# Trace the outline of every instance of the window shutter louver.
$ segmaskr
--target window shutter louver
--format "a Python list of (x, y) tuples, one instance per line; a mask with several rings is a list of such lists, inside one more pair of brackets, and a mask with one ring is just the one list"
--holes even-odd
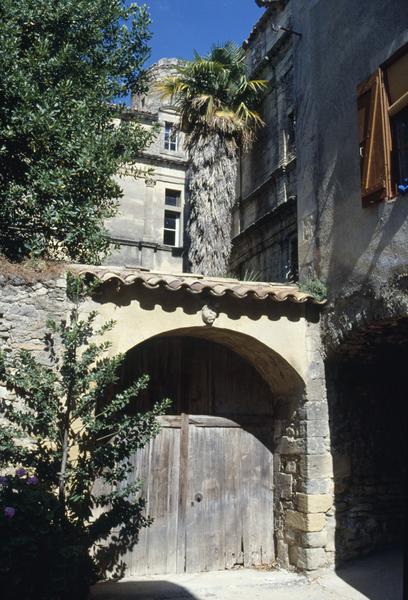
[(358, 107), (361, 165), (361, 183), (363, 204), (366, 205), (378, 202), (392, 195), (390, 159), (391, 147), (391, 134), (389, 125), (387, 100), (384, 88), (382, 72), (379, 68), (374, 75), (358, 87)]

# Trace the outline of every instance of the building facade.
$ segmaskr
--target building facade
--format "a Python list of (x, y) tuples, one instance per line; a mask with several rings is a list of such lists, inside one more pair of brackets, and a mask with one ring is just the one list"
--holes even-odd
[[(249, 76), (267, 79), (270, 84), (260, 109), (265, 123), (250, 153), (240, 156), (236, 204), (233, 217), (233, 250), (230, 270), (240, 279), (287, 282), (317, 280), (327, 286), (328, 302), (323, 311), (319, 331), (311, 345), (315, 358), (310, 365), (324, 363), (326, 387), (321, 387), (304, 412), (312, 424), (307, 424), (306, 455), (316, 478), (312, 486), (303, 482), (298, 459), (290, 458), (302, 427), (289, 425), (288, 452), (279, 454), (280, 481), (293, 477), (291, 490), (278, 499), (289, 511), (274, 529), (276, 557), (284, 564), (308, 569), (319, 568), (401, 541), (404, 518), (406, 466), (403, 451), (406, 422), (402, 378), (408, 351), (408, 242), (407, 198), (408, 186), (408, 7), (405, 3), (388, 1), (281, 0), (270, 3), (245, 43)], [(180, 193), (183, 208), (186, 161), (167, 124), (178, 121), (173, 107), (163, 107), (154, 95), (135, 99), (134, 108), (140, 115), (155, 115), (162, 132), (145, 162), (155, 167), (155, 182), (141, 183), (146, 198), (133, 213), (141, 231), (131, 264), (159, 270), (181, 270), (182, 260), (176, 244), (177, 235), (163, 227), (163, 214), (178, 202), (163, 203), (167, 188)], [(123, 214), (115, 222), (128, 228), (132, 200), (125, 194)], [(309, 510), (321, 519), (321, 528), (313, 529), (315, 520), (304, 516)], [(160, 61), (153, 75), (171, 67), (171, 61)]]
[(408, 198), (406, 194), (408, 150), (408, 8), (407, 2), (384, 0), (311, 0), (292, 0), (293, 27), (303, 35), (296, 42), (294, 62), (297, 123), (297, 197), (300, 276), (322, 279), (328, 286), (328, 304), (324, 311), (321, 331), (324, 347), (334, 475), (335, 509), (335, 556), (338, 561), (402, 541), (406, 496), (406, 441), (407, 421), (404, 396), (404, 365), (407, 359), (408, 293)]
[(280, 2), (267, 10), (253, 29), (244, 46), (246, 50), (248, 73), (252, 79), (267, 79), (269, 86), (259, 110), (266, 126), (259, 129), (256, 141), (250, 152), (241, 156), (237, 190), (237, 200), (234, 212), (233, 249), (231, 263), (232, 271), (242, 278), (251, 276), (263, 281), (296, 281), (298, 272), (297, 259), (297, 232), (295, 111), (293, 53), (294, 36), (287, 31), (291, 26), (292, 7), (290, 2)]
[[(123, 353), (126, 359), (120, 382), (125, 385), (144, 373), (151, 374), (151, 388), (139, 401), (143, 409), (166, 395), (174, 401), (159, 436), (134, 459), (134, 479), (143, 478), (148, 513), (155, 519), (151, 528), (143, 532), (139, 545), (125, 557), (127, 574), (188, 572), (279, 564), (288, 568), (311, 571), (402, 542), (406, 507), (407, 420), (405, 370), (408, 358), (408, 133), (408, 4), (389, 0), (282, 0), (271, 3), (246, 43), (249, 70), (272, 81), (262, 107), (266, 124), (250, 154), (242, 157), (234, 222), (235, 231), (232, 267), (242, 278), (255, 271), (258, 279), (292, 280), (299, 264), (299, 280), (318, 279), (327, 284), (328, 298), (323, 304), (290, 283), (271, 284), (181, 273), (186, 161), (174, 106), (162, 105), (153, 88), (149, 95), (134, 99), (133, 112), (150, 127), (157, 123), (160, 133), (139, 166), (155, 170), (142, 180), (125, 179), (121, 213), (108, 226), (119, 248), (105, 267), (75, 266), (81, 275), (100, 279), (99, 292), (82, 306), (84, 313), (97, 310), (101, 323), (114, 318), (116, 326), (108, 335), (112, 354)], [(0, 346), (11, 351), (23, 348), (42, 356), (47, 317), (63, 318), (70, 305), (65, 298), (65, 276), (43, 281), (4, 275), (0, 279)], [(151, 69), (152, 80), (172, 70), (175, 61), (163, 60)]]
[(106, 264), (117, 265), (137, 266), (150, 269), (178, 272), (183, 270), (184, 220), (186, 156), (183, 147), (183, 135), (177, 128), (179, 118), (172, 104), (163, 102), (154, 86), (156, 81), (173, 72), (178, 61), (174, 59), (162, 59), (149, 69), (149, 92), (145, 95), (132, 98), (132, 108), (124, 118), (136, 119), (148, 128), (155, 128), (157, 134), (153, 142), (145, 152), (137, 166), (141, 172), (140, 178), (125, 175), (119, 178), (124, 193), (120, 201), (120, 208), (116, 217), (108, 221), (107, 227), (114, 246), (110, 257), (106, 260)]
[(280, 0), (265, 3), (267, 8), (245, 44), (250, 74), (268, 79), (271, 85), (261, 108), (266, 125), (250, 153), (242, 158), (235, 221), (233, 265), (241, 276), (254, 271), (262, 279), (284, 280), (298, 269), (301, 283), (313, 280), (327, 286), (328, 302), (322, 314), (321, 335), (327, 386), (327, 403), (334, 474), (333, 478), (334, 506), (325, 514), (335, 536), (325, 546), (327, 560), (337, 562), (389, 545), (401, 543), (406, 499), (405, 435), (407, 419), (403, 401), (403, 364), (407, 361), (408, 288), (408, 5), (403, 2), (372, 1)]

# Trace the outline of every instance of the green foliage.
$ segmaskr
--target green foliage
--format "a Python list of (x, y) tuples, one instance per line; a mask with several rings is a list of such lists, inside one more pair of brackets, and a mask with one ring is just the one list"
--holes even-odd
[(107, 251), (109, 244), (103, 225), (105, 219), (115, 214), (121, 190), (114, 177), (124, 167), (136, 174), (135, 159), (150, 141), (152, 135), (135, 122), (118, 120), (125, 106), (114, 105), (113, 100), (144, 89), (143, 63), (148, 56), (149, 20), (146, 8), (132, 4), (128, 8), (123, 0), (3, 0), (0, 5), (0, 253), (13, 260), (31, 256), (97, 262)]
[(301, 283), (299, 287), (300, 291), (313, 295), (317, 300), (322, 301), (326, 299), (328, 294), (327, 287), (325, 283), (318, 279), (309, 279)]
[(176, 75), (168, 77), (158, 84), (159, 89), (164, 97), (172, 97), (181, 114), (181, 127), (189, 135), (195, 137), (219, 133), (241, 145), (248, 146), (253, 139), (254, 131), (264, 123), (256, 109), (267, 86), (266, 80), (251, 80), (246, 77), (245, 51), (234, 43), (228, 42), (221, 46), (214, 46), (208, 55), (203, 57), (196, 53), (193, 60), (182, 63), (177, 69)]
[[(0, 504), (9, 508), (5, 515), (3, 509), (0, 514), (0, 580), (2, 588), (2, 597), (6, 600), (34, 599), (38, 600), (83, 598), (87, 597), (89, 586), (93, 581), (94, 566), (88, 552), (82, 529), (61, 518), (58, 497), (49, 490), (49, 484), (39, 481), (35, 484), (36, 478), (25, 475), (14, 475), (4, 479), (0, 491)], [(13, 516), (9, 516), (11, 507), (15, 512)]]
[(254, 269), (248, 268), (246, 268), (243, 273), (240, 279), (243, 281), (252, 282), (257, 282), (261, 281), (261, 272)]
[[(113, 321), (96, 328), (96, 313), (92, 312), (84, 320), (79, 317), (79, 303), (85, 296), (87, 288), (77, 278), (71, 277), (69, 284), (71, 295), (76, 301), (67, 321), (49, 323), (51, 332), (48, 339), (49, 364), (40, 364), (29, 352), (22, 350), (15, 355), (0, 353), (0, 379), (11, 393), (0, 401), (0, 411), (6, 419), (0, 426), (0, 468), (5, 470), (22, 465), (40, 481), (35, 486), (18, 479), (3, 486), (0, 495), (0, 587), (4, 598), (46, 599), (85, 598), (88, 584), (116, 568), (120, 574), (120, 555), (137, 542), (140, 528), (149, 525), (150, 521), (143, 513), (145, 502), (140, 496), (140, 482), (128, 482), (128, 476), (134, 471), (129, 457), (158, 433), (157, 416), (166, 410), (169, 401), (158, 402), (149, 413), (137, 413), (138, 395), (148, 385), (148, 378), (144, 375), (124, 390), (119, 387), (118, 372), (124, 356), (107, 357), (109, 343), (100, 339), (113, 327)], [(33, 567), (42, 560), (44, 577), (38, 579), (33, 571), (30, 580), (39, 582), (37, 590), (13, 596), (14, 588), (19, 589), (18, 571), (11, 565), (20, 564), (20, 553), (30, 569), (30, 553), (34, 547), (45, 553), (33, 562)], [(74, 586), (84, 587), (84, 595), (71, 594)], [(15, 516), (6, 515), (6, 506), (16, 509)], [(53, 569), (54, 553), (60, 563)]]

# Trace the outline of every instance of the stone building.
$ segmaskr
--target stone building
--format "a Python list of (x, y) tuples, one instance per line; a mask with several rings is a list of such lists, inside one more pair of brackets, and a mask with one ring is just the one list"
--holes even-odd
[(108, 230), (115, 247), (105, 264), (134, 266), (176, 272), (182, 271), (183, 259), (185, 189), (186, 156), (183, 147), (183, 134), (177, 130), (178, 116), (172, 104), (163, 102), (154, 86), (154, 82), (171, 73), (177, 63), (177, 59), (162, 59), (149, 69), (149, 92), (145, 95), (134, 97), (132, 101), (132, 107), (124, 118), (136, 119), (148, 128), (156, 127), (157, 135), (151, 145), (143, 154), (138, 167), (146, 175), (139, 177), (123, 176), (119, 179), (123, 189), (123, 194), (118, 215), (107, 222)]
[[(282, 269), (289, 252), (279, 255), (288, 239), (298, 257), (300, 280), (322, 280), (328, 287), (328, 304), (322, 314), (322, 350), (325, 360), (334, 478), (335, 508), (327, 515), (335, 531), (334, 545), (324, 547), (338, 561), (402, 541), (405, 495), (405, 442), (407, 422), (404, 406), (403, 364), (407, 359), (407, 332), (408, 222), (407, 217), (408, 165), (408, 5), (404, 2), (336, 0), (281, 0), (264, 3), (269, 6), (246, 42), (249, 70), (271, 80), (271, 90), (262, 104), (266, 125), (250, 154), (242, 160), (239, 201), (235, 223), (239, 233), (235, 236), (233, 260), (242, 275), (249, 268), (281, 281), (285, 275)], [(294, 138), (293, 153), (287, 154), (286, 140)], [(270, 165), (282, 165), (274, 172)]]
[(237, 192), (237, 202), (234, 214), (232, 268), (239, 276), (252, 275), (264, 281), (288, 281), (297, 279), (297, 270), (296, 168), (295, 115), (293, 69), (293, 52), (294, 36), (284, 29), (290, 28), (292, 6), (287, 2), (280, 2), (279, 6), (269, 8), (256, 25), (244, 45), (247, 55), (247, 68), (251, 78), (268, 80), (269, 88), (259, 109), (266, 125), (258, 131), (256, 142), (251, 151), (241, 156)]
[(323, 315), (322, 336), (326, 357), (326, 375), (334, 472), (335, 516), (332, 523), (336, 526), (335, 550), (337, 561), (402, 541), (406, 501), (406, 458), (407, 422), (404, 365), (408, 357), (408, 221), (407, 172), (408, 158), (408, 3), (389, 0), (312, 0), (292, 0), (293, 27), (303, 35), (295, 42), (294, 63), (297, 122), (297, 198), (300, 276), (318, 278), (327, 283), (329, 301)]
[[(312, 569), (327, 563), (325, 546), (332, 535), (326, 513), (332, 507), (330, 443), (324, 387), (324, 368), (320, 353), (319, 314), (321, 307), (310, 295), (299, 291), (296, 286), (237, 281), (182, 274), (156, 274), (146, 270), (112, 267), (70, 266), (84, 276), (98, 278), (101, 284), (96, 295), (81, 307), (81, 314), (97, 310), (99, 324), (114, 317), (116, 327), (103, 338), (111, 340), (111, 354), (122, 353), (127, 357), (120, 379), (124, 386), (146, 372), (152, 377), (149, 391), (137, 402), (140, 409), (147, 408), (159, 398), (170, 397), (173, 403), (168, 415), (163, 417), (161, 434), (145, 449), (134, 457), (134, 477), (144, 481), (143, 493), (147, 501), (147, 511), (154, 519), (154, 524), (142, 534), (139, 544), (125, 558), (128, 574), (190, 572), (246, 566), (270, 566), (277, 560), (282, 566)], [(65, 273), (47, 277), (37, 273), (27, 279), (24, 273), (0, 275), (0, 347), (13, 351), (23, 347), (42, 359), (47, 318), (64, 318), (70, 305), (65, 296)], [(0, 394), (9, 393), (0, 386)]]
[[(310, 572), (402, 541), (405, 505), (407, 417), (404, 370), (408, 357), (408, 283), (407, 205), (408, 4), (391, 0), (282, 0), (272, 2), (246, 42), (249, 69), (273, 82), (262, 106), (267, 125), (251, 153), (241, 159), (232, 265), (242, 278), (251, 270), (259, 273), (261, 279), (286, 281), (299, 268), (299, 280), (320, 279), (328, 285), (328, 302), (323, 305), (291, 283), (263, 283), (182, 274), (181, 239), (165, 223), (166, 211), (178, 212), (182, 230), (186, 159), (170, 125), (178, 120), (172, 106), (162, 106), (155, 95), (135, 99), (134, 109), (148, 126), (159, 122), (162, 134), (144, 157), (143, 166), (155, 166), (154, 181), (128, 182), (121, 215), (110, 225), (113, 238), (122, 246), (105, 267), (75, 266), (81, 274), (100, 279), (100, 292), (86, 304), (83, 311), (98, 310), (102, 321), (114, 317), (117, 327), (109, 334), (113, 353), (124, 352), (127, 360), (121, 378), (124, 385), (146, 371), (152, 376), (152, 386), (141, 402), (147, 407), (156, 399), (168, 395), (174, 403), (158, 438), (135, 458), (135, 477), (143, 477), (148, 510), (156, 520), (133, 553), (126, 557), (128, 573), (164, 573), (278, 564)], [(41, 354), (45, 322), (49, 315), (63, 316), (67, 307), (63, 298), (64, 279), (29, 282), (17, 277), (0, 277), (0, 342), (12, 350), (22, 346)], [(171, 68), (174, 63), (161, 60), (151, 74)]]

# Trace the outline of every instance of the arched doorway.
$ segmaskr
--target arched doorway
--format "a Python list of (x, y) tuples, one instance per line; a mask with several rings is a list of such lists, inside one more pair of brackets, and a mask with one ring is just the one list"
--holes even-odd
[[(146, 273), (139, 270), (99, 268), (87, 269), (81, 275), (96, 276), (102, 282), (92, 300), (84, 306), (84, 311), (97, 310), (100, 323), (114, 318), (115, 328), (109, 335), (111, 355), (121, 353), (129, 356), (124, 379), (148, 371), (134, 357), (155, 338), (159, 345), (151, 354), (150, 366), (158, 365), (153, 382), (174, 380), (172, 368), (182, 373), (172, 391), (158, 390), (157, 398), (167, 394), (177, 401), (173, 424), (179, 419), (180, 444), (175, 444), (175, 452), (189, 436), (182, 436), (181, 415), (189, 432), (197, 429), (199, 424), (187, 421), (187, 415), (230, 420), (226, 428), (232, 437), (251, 433), (253, 443), (269, 452), (273, 474), (271, 501), (273, 513), (256, 521), (263, 531), (258, 536), (272, 536), (272, 553), (259, 546), (255, 564), (269, 563), (272, 554), (283, 567), (291, 565), (302, 570), (316, 570), (333, 561), (332, 531), (328, 526), (332, 523), (333, 481), (323, 363), (321, 349), (319, 308), (312, 297), (291, 285), (240, 282), (227, 279), (208, 280), (198, 275)], [(232, 397), (221, 394), (234, 410), (242, 406), (241, 414), (217, 414), (218, 400), (211, 390), (222, 388), (214, 383), (214, 374), (223, 360), (219, 352), (214, 360), (207, 357), (217, 345), (234, 357), (235, 368), (218, 378)], [(164, 351), (166, 338), (180, 338), (208, 342), (205, 350), (188, 369), (173, 360), (181, 354), (176, 349)], [(176, 543), (177, 562), (152, 569), (153, 557), (143, 572), (186, 570), (188, 558), (182, 551), (185, 535), (180, 534)], [(172, 473), (168, 476), (180, 482), (180, 459), (176, 456), (164, 466), (159, 460), (157, 468), (160, 473)], [(190, 406), (196, 392), (184, 393), (191, 372), (197, 372), (192, 382), (201, 393), (197, 407)], [(248, 546), (245, 540), (224, 564), (240, 564)], [(139, 559), (134, 554), (128, 557), (128, 575), (139, 571), (147, 551)], [(264, 429), (267, 433), (247, 431), (252, 419), (262, 419), (262, 426), (267, 422), (272, 424)], [(181, 523), (187, 523), (186, 510), (178, 505), (174, 512), (177, 532)], [(262, 496), (265, 477), (260, 483), (241, 485), (239, 489), (257, 490), (255, 498)], [(262, 413), (260, 400), (265, 392), (273, 412)], [(160, 548), (161, 533), (156, 544), (141, 541), (139, 547)], [(153, 453), (157, 457), (168, 456), (168, 446)], [(241, 439), (234, 445), (240, 449), (249, 447), (247, 441)], [(267, 389), (255, 398), (254, 389)], [(163, 550), (163, 554), (175, 556), (174, 550)], [(209, 562), (198, 568), (215, 568)], [(207, 517), (202, 528), (207, 528), (211, 518)], [(230, 539), (233, 523), (225, 534)], [(205, 548), (213, 548), (214, 544), (206, 541)], [(192, 352), (186, 349), (181, 356), (189, 356)], [(169, 498), (166, 502), (166, 512), (171, 503)], [(254, 448), (247, 455), (257, 455)], [(223, 466), (224, 474), (232, 469)], [(217, 452), (218, 459), (226, 453)], [(236, 537), (242, 541), (242, 532)], [(224, 556), (224, 549), (217, 554)]]
[[(275, 479), (279, 464), (274, 464), (274, 450), (277, 439), (276, 414), (281, 408), (285, 379), (289, 396), (300, 383), (300, 379), (284, 361), (256, 341), (251, 342), (244, 336), (224, 335), (218, 330), (192, 328), (154, 337), (131, 349), (127, 354), (122, 375), (125, 384), (147, 372), (151, 380), (148, 390), (142, 394), (136, 410), (148, 409), (156, 400), (167, 397), (173, 401), (169, 414), (161, 418), (162, 429), (156, 439), (134, 456), (134, 478), (143, 480), (142, 492), (147, 502), (147, 512), (154, 520), (153, 524), (142, 532), (138, 545), (125, 558), (128, 575), (207, 571), (232, 568), (236, 566), (270, 566), (275, 560), (274, 520), (278, 517), (274, 495)], [(253, 355), (257, 368), (246, 357), (248, 343), (256, 345), (259, 354)]]
[(381, 564), (386, 564), (390, 585), (397, 586), (402, 579), (402, 550), (406, 519), (407, 485), (407, 424), (406, 379), (405, 370), (408, 358), (408, 319), (390, 319), (381, 321), (372, 321), (363, 328), (356, 328), (326, 363), (326, 374), (333, 460), (336, 526), (335, 534), (336, 565), (342, 567), (345, 561), (377, 553), (381, 556)]

